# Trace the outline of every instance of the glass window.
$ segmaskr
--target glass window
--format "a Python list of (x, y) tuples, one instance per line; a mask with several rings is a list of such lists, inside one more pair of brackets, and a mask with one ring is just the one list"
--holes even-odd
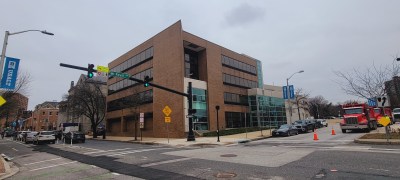
[(154, 48), (152, 46), (150, 49), (150, 54), (152, 58), (154, 55)]
[(141, 52), (143, 53), (140, 53), (140, 62), (144, 61), (145, 59), (145, 52)]
[(146, 49), (145, 54), (145, 59), (147, 59), (151, 57), (150, 52), (150, 48), (148, 49)]

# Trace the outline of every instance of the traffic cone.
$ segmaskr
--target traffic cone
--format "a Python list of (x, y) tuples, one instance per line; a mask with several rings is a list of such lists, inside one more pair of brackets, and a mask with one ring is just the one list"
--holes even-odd
[(314, 139), (312, 140), (316, 140), (314, 141), (319, 140), (318, 137), (317, 132), (316, 134), (316, 130), (314, 130)]
[(331, 135), (336, 135), (334, 128), (332, 126), (332, 130)]

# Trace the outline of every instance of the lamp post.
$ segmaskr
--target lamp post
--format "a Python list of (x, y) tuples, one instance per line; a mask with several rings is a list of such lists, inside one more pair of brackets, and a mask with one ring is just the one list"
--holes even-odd
[(288, 78), (287, 79), (287, 96), (288, 100), (289, 112), (289, 124), (293, 123), (291, 121), (292, 111), (290, 101), (290, 95), (289, 86), (289, 82), (290, 78), (292, 78), (295, 74), (299, 73), (303, 73), (304, 71), (305, 70), (301, 70), (299, 71), (294, 73)]
[[(26, 30), (24, 31), (17, 32), (13, 33), (8, 32), (10, 31), (5, 31), (5, 35), (2, 51), (0, 62), (0, 76), (2, 75), (3, 71), (3, 66), (6, 52), (6, 48), (8, 43), (8, 38), (10, 35), (14, 35), (23, 33), (33, 31), (37, 31), (47, 35), (55, 35), (52, 33), (48, 32), (44, 30)], [(1, 76), (0, 78), (1, 80)]]
[(217, 105), (215, 108), (216, 108), (217, 114), (217, 142), (220, 142), (219, 133), (219, 123), (218, 116), (218, 112), (220, 108), (221, 107)]

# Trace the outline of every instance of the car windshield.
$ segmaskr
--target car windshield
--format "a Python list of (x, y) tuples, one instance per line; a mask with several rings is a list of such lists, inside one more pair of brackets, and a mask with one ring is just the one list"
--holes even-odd
[(400, 113), (400, 109), (394, 109), (393, 112), (396, 113)]
[(306, 122), (303, 120), (298, 120), (293, 123), (298, 124), (302, 124)]
[(376, 108), (375, 110), (374, 108), (374, 112), (378, 114), (380, 114), (381, 110), (380, 112), (380, 109)]
[(41, 132), (42, 135), (53, 135), (55, 133), (53, 132), (50, 131), (46, 132)]
[(282, 125), (278, 128), (280, 129), (284, 129), (289, 128), (289, 125), (285, 124), (283, 125)]
[(351, 109), (344, 109), (344, 114), (359, 114), (363, 113), (363, 109), (361, 108), (353, 108)]

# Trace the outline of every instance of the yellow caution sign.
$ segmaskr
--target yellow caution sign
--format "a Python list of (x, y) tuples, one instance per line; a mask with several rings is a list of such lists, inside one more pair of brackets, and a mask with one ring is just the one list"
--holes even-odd
[(99, 66), (98, 64), (97, 68), (97, 72), (102, 72), (109, 73), (109, 71), (110, 71), (108, 67), (103, 66)]
[(170, 123), (171, 121), (171, 117), (165, 117), (165, 123)]
[(172, 111), (168, 105), (166, 105), (162, 111), (163, 112), (165, 116), (169, 116), (170, 115)]
[(0, 106), (1, 106), (6, 103), (6, 101), (1, 95), (0, 97)]
[(378, 117), (378, 122), (383, 126), (385, 127), (386, 126), (391, 122), (390, 118), (388, 116), (384, 116), (379, 118)]

